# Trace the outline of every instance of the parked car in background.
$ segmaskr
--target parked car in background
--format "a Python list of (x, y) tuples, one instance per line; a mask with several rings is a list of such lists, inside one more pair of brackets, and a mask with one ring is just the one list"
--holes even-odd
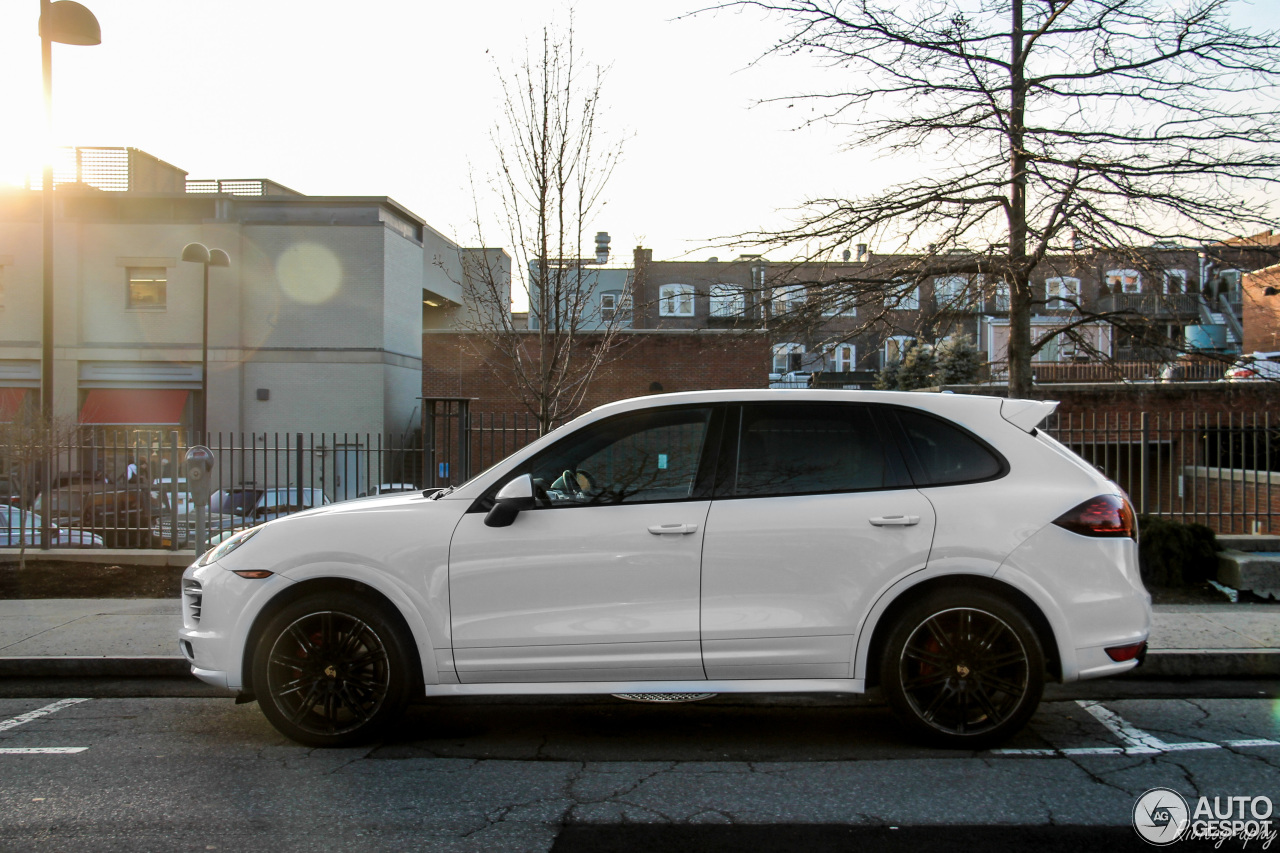
[(152, 507), (150, 493), (142, 487), (84, 481), (80, 481), (52, 489), (52, 500), (47, 501), (44, 493), (37, 495), (33, 508), (36, 512), (49, 512), (52, 522), (63, 528), (81, 528), (90, 530), (102, 538), (108, 547), (119, 548), (151, 547)]
[[(40, 547), (42, 543), (41, 532), (43, 521), (42, 516), (30, 511), (25, 511), (16, 506), (0, 503), (0, 547), (17, 547), (24, 543), (29, 547)], [(54, 526), (51, 532), (51, 548), (102, 548), (105, 544), (102, 537), (86, 530)]]
[(1280, 381), (1280, 352), (1255, 352), (1251, 354), (1242, 356), (1227, 369), (1222, 381), (1229, 382), (1270, 381)]
[(372, 487), (366, 492), (359, 494), (358, 497), (374, 496), (395, 493), (402, 493), (416, 491), (421, 491), (420, 487), (410, 483), (383, 483)]
[(1141, 662), (1151, 624), (1150, 598), (1138, 573), (1135, 512), (1120, 487), (1038, 427), (1058, 404), (1044, 401), (886, 392), (741, 390), (679, 393), (613, 402), (556, 429), (457, 488), (345, 502), (269, 522), (224, 539), (184, 572), (180, 647), (198, 678), (257, 700), (270, 723), (299, 743), (342, 746), (375, 737), (414, 697), (558, 694), (861, 692), (878, 686), (902, 722), (921, 738), (964, 750), (987, 748), (1020, 730), (1037, 708), (1046, 680), (1069, 682), (1128, 672)]
[[(175, 488), (173, 478), (163, 477), (150, 481), (151, 499), (153, 506), (167, 512), (169, 507), (174, 502)], [(176, 485), (176, 494), (178, 515), (183, 515), (189, 511), (192, 496), (185, 477), (178, 477)]]
[[(211, 541), (220, 538), (220, 534), (237, 531), (304, 510), (332, 503), (322, 489), (289, 487), (264, 489), (251, 487), (217, 490), (210, 496), (206, 521), (208, 535)], [(178, 547), (187, 547), (195, 544), (196, 528), (195, 506), (192, 502), (185, 513), (179, 512), (176, 536)], [(150, 530), (159, 547), (171, 547), (174, 537), (173, 515), (167, 511), (159, 514)]]

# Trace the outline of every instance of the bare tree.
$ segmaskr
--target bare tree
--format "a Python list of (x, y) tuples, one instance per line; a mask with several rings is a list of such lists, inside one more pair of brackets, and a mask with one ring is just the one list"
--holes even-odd
[[(573, 414), (582, 404), (594, 374), (615, 349), (617, 333), (628, 321), (631, 297), (629, 280), (611, 293), (600, 256), (582, 257), (585, 239), (621, 150), (621, 141), (609, 143), (598, 128), (604, 70), (586, 62), (575, 47), (572, 24), (564, 34), (545, 28), (536, 50), (512, 73), (502, 74), (503, 114), (492, 135), (498, 159), (498, 172), (490, 181), (513, 256), (513, 269), (507, 269), (493, 250), (468, 251), (461, 257), (466, 300), (459, 323), (474, 334), (476, 349), (546, 432), (555, 423)], [(528, 329), (517, 328), (511, 309), (512, 283), (526, 292), (529, 309)], [(482, 245), (485, 241), (477, 201), (477, 227)]]
[[(1280, 35), (1242, 31), (1227, 20), (1231, 0), (734, 0), (712, 8), (756, 8), (781, 19), (787, 30), (771, 53), (818, 55), (839, 75), (833, 90), (797, 96), (818, 105), (818, 118), (848, 128), (851, 148), (870, 146), (895, 155), (912, 153), (939, 163), (932, 171), (863, 199), (812, 199), (796, 223), (779, 231), (737, 236), (756, 245), (809, 245), (808, 259), (824, 256), (854, 240), (897, 241), (915, 256), (908, 269), (846, 277), (840, 284), (863, 297), (899, 299), (927, 275), (982, 275), (1008, 295), (1010, 323), (1009, 394), (1026, 395), (1032, 386), (1031, 357), (1061, 330), (1033, 337), (1031, 271), (1047, 258), (1087, 244), (1113, 251), (1163, 241), (1204, 242), (1265, 225), (1267, 210), (1260, 194), (1278, 179)], [(1083, 316), (1065, 331), (1100, 318)]]

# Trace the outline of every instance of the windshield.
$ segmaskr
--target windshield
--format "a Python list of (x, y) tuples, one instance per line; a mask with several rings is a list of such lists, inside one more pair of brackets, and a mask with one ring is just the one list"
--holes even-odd
[(263, 489), (233, 489), (231, 490), (219, 490), (210, 497), (210, 511), (215, 513), (246, 516), (252, 512), (263, 494)]

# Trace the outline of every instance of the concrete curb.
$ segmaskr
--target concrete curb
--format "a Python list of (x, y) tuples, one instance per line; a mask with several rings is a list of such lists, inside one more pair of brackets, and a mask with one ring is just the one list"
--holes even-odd
[(190, 665), (182, 656), (87, 657), (65, 656), (43, 656), (39, 657), (0, 657), (0, 677), (13, 678), (70, 678), (77, 677), (122, 678), (175, 677), (190, 676)]
[(1207, 650), (1161, 650), (1149, 652), (1142, 666), (1122, 677), (1130, 679), (1198, 678), (1280, 678), (1280, 649), (1242, 649), (1224, 650), (1212, 649)]

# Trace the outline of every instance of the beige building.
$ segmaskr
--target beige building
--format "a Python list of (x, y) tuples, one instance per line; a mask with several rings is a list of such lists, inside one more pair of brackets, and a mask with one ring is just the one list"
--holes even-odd
[[(137, 428), (196, 428), (201, 390), (202, 264), (180, 261), (184, 245), (195, 241), (228, 252), (230, 267), (210, 267), (208, 426), (210, 433), (343, 432), (401, 436), (418, 430), (424, 316), (462, 304), (458, 246), (388, 197), (319, 197), (303, 195), (267, 180), (193, 181), (183, 171), (135, 149), (69, 149), (70, 162), (58, 173), (55, 213), (54, 412), (59, 420)], [(41, 370), (42, 286), (41, 192), (20, 189), (0, 193), (0, 390), (2, 406), (38, 405)]]

